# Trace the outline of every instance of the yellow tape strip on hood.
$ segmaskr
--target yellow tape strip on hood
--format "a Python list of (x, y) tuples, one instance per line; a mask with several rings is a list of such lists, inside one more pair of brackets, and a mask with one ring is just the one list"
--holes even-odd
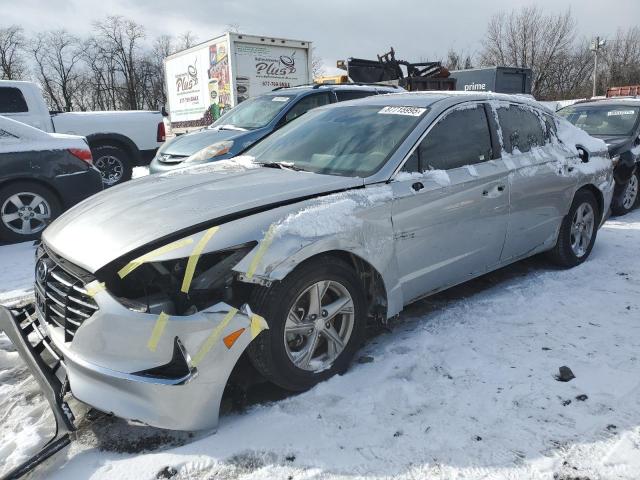
[(197, 366), (200, 364), (207, 354), (214, 346), (220, 338), (224, 330), (235, 316), (239, 310), (235, 308), (231, 308), (224, 317), (218, 326), (213, 329), (211, 333), (204, 342), (194, 357), (192, 361), (193, 366)]
[(168, 244), (152, 251), (133, 260), (120, 270), (119, 269), (118, 274), (122, 279), (127, 275), (146, 262), (154, 258), (163, 254), (177, 249), (189, 244), (193, 243), (193, 239), (190, 237), (188, 238), (182, 239)]
[(207, 230), (200, 240), (198, 242), (194, 248), (186, 266), (185, 273), (181, 288), (181, 292), (188, 293), (199, 258), (207, 243), (218, 230), (220, 226), (216, 226)]
[(275, 224), (271, 224), (259, 246), (249, 266), (245, 275), (248, 279), (252, 278), (259, 264), (274, 238), (276, 225)]
[(88, 295), (93, 298), (96, 295), (102, 291), (106, 290), (106, 287), (104, 282), (99, 282), (96, 280), (86, 285), (85, 289), (86, 289)]
[(250, 327), (251, 335), (252, 340), (256, 338), (260, 332), (264, 330), (269, 328), (267, 323), (265, 319), (259, 315), (255, 314), (252, 314), (251, 317)]

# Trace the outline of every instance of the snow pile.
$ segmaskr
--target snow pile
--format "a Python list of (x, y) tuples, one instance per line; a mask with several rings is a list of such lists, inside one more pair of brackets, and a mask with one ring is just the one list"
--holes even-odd
[(392, 200), (392, 189), (387, 185), (383, 185), (360, 189), (356, 189), (320, 197), (314, 200), (311, 205), (289, 215), (276, 225), (274, 230), (276, 238), (286, 235), (293, 235), (305, 238), (315, 238), (342, 233), (349, 233), (362, 225), (362, 219), (356, 215), (357, 210), (370, 208), (377, 204)]
[(160, 174), (162, 176), (169, 177), (178, 175), (191, 174), (216, 173), (238, 172), (250, 169), (259, 168), (260, 166), (255, 160), (254, 156), (242, 155), (230, 159), (214, 161), (207, 163), (194, 165), (190, 166), (186, 163), (183, 167)]
[(6, 117), (0, 116), (0, 153), (13, 153), (33, 151), (56, 150), (62, 150), (71, 148), (84, 149), (88, 148), (83, 136), (53, 133), (48, 133), (26, 124), (12, 120)]
[(1, 257), (0, 258), (0, 304), (5, 304), (10, 303), (17, 298), (23, 297), (33, 289), (35, 261), (35, 254), (36, 248), (33, 242), (24, 242), (18, 244), (6, 245), (0, 246)]
[(448, 174), (445, 170), (429, 170), (422, 173), (418, 172), (400, 172), (395, 176), (395, 180), (400, 181), (407, 181), (416, 179), (427, 180), (431, 180), (440, 186), (447, 186), (451, 184), (450, 178)]

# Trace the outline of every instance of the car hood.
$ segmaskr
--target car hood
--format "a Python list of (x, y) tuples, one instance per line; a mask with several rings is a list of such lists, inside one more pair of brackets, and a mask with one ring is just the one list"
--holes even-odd
[(161, 148), (159, 153), (175, 156), (189, 156), (208, 146), (221, 141), (238, 139), (249, 134), (251, 131), (234, 130), (228, 129), (211, 129), (205, 128), (205, 129), (179, 136), (174, 139)]
[(632, 137), (628, 136), (624, 136), (591, 135), (594, 137), (603, 140), (607, 145), (609, 153), (612, 156), (616, 155), (631, 147)]
[(153, 241), (224, 216), (310, 196), (364, 185), (363, 179), (325, 175), (264, 167), (244, 168), (231, 160), (177, 170), (167, 174), (149, 176), (114, 187), (90, 198), (79, 204), (54, 221), (42, 234), (45, 244), (67, 260), (93, 273), (114, 260)]

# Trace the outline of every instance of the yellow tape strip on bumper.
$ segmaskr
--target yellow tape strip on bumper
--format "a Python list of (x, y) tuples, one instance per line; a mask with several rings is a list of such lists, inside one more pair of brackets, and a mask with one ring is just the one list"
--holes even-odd
[(207, 230), (203, 237), (198, 242), (194, 248), (186, 266), (185, 273), (181, 288), (181, 292), (188, 293), (199, 258), (206, 245), (213, 235), (218, 231), (219, 227), (215, 226)]
[(256, 314), (252, 314), (251, 317), (250, 326), (251, 336), (252, 340), (256, 338), (260, 332), (264, 330), (269, 328), (266, 320), (262, 317)]
[(102, 291), (106, 290), (106, 287), (104, 282), (100, 282), (94, 281), (86, 285), (87, 296), (88, 295), (93, 298), (96, 295)]
[(155, 324), (151, 335), (149, 340), (147, 344), (148, 348), (153, 352), (155, 352), (157, 348), (158, 343), (163, 333), (168, 321), (170, 316), (161, 311)]
[(120, 270), (119, 269), (118, 274), (122, 279), (127, 275), (146, 262), (154, 258), (163, 254), (177, 249), (189, 244), (193, 243), (193, 239), (189, 237), (189, 238), (182, 239), (168, 244), (139, 257), (133, 260)]
[(224, 317), (220, 324), (213, 329), (211, 333), (204, 342), (194, 357), (192, 361), (193, 366), (197, 366), (200, 364), (207, 354), (214, 346), (220, 338), (221, 334), (238, 312), (238, 309), (232, 308)]
[(245, 275), (248, 280), (252, 278), (259, 264), (274, 238), (275, 232), (275, 224), (272, 224), (267, 231), (256, 252), (249, 266)]

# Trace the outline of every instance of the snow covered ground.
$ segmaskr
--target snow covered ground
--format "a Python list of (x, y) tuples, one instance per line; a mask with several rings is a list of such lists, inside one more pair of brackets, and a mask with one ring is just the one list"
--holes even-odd
[[(640, 210), (607, 223), (600, 233), (591, 258), (584, 265), (568, 271), (556, 270), (541, 259), (527, 260), (409, 307), (390, 333), (381, 333), (369, 341), (350, 370), (305, 393), (274, 401), (255, 402), (245, 411), (224, 413), (217, 434), (180, 434), (131, 425), (118, 419), (99, 417), (92, 422), (83, 421), (73, 447), (40, 470), (38, 476), (63, 479), (90, 478), (154, 479), (176, 471), (174, 478), (285, 479), (375, 478), (430, 479), (640, 479)], [(35, 451), (35, 443), (52, 432), (51, 415), (5, 336), (0, 336), (0, 475)], [(31, 245), (0, 246), (0, 291), (4, 300), (30, 286), (33, 265)], [(555, 379), (559, 366), (569, 366), (577, 377), (566, 384)]]

